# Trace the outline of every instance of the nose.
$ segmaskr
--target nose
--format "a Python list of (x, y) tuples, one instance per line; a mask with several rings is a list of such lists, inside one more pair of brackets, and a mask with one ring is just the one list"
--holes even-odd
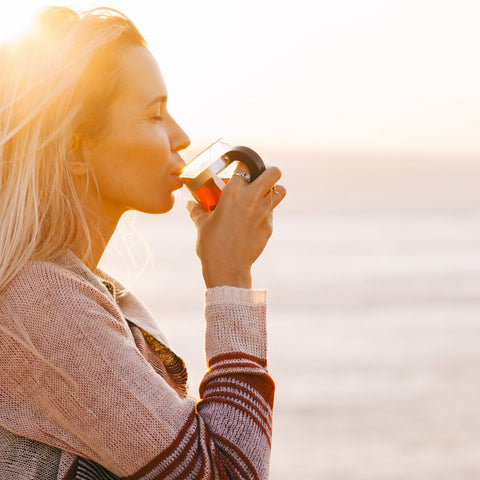
[(170, 142), (172, 152), (177, 152), (187, 148), (190, 144), (190, 138), (186, 133), (172, 117), (172, 124), (173, 122), (172, 128)]

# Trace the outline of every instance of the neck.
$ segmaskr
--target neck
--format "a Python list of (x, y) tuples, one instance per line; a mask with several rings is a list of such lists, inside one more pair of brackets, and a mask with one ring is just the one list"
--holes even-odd
[[(84, 199), (82, 203), (84, 204), (84, 212), (90, 235), (91, 243), (91, 247), (90, 251), (86, 257), (85, 264), (94, 274), (109, 241), (112, 236), (123, 213), (123, 211), (116, 210), (101, 202), (90, 202)], [(87, 246), (83, 244), (76, 244), (72, 251), (80, 258), (84, 258), (87, 253)]]

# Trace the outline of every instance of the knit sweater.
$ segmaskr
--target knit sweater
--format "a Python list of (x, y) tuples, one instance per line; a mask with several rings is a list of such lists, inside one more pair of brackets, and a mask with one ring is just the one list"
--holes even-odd
[(205, 345), (208, 369), (200, 385), (200, 402), (186, 395), (186, 371), (182, 362), (170, 349), (164, 335), (150, 313), (132, 293), (119, 292), (123, 287), (108, 276), (103, 280), (92, 273), (73, 253), (69, 252), (50, 262), (30, 261), (0, 294), (0, 480), (90, 478), (87, 470), (97, 468), (120, 478), (137, 479), (268, 479), (274, 385), (266, 367), (266, 347), (265, 292), (224, 287), (206, 290), (206, 322)]

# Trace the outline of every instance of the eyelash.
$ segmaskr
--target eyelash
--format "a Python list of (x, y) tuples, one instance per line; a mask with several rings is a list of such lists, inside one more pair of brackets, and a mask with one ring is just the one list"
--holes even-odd
[(153, 121), (158, 122), (165, 120), (165, 116), (162, 114), (165, 113), (163, 110), (164, 107), (160, 106), (156, 106), (158, 107), (151, 113), (154, 113), (151, 118)]

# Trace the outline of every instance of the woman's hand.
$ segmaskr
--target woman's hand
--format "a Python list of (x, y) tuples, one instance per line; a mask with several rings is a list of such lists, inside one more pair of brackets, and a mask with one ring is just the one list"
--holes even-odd
[[(262, 252), (273, 231), (273, 210), (287, 194), (284, 187), (276, 184), (282, 175), (278, 167), (269, 167), (256, 179), (252, 183), (248, 183), (240, 176), (234, 175), (223, 191), (219, 202), (213, 212), (207, 212), (197, 203), (193, 201), (188, 202), (187, 206), (198, 230), (197, 253), (201, 261), (206, 288), (225, 285), (244, 288), (251, 288), (251, 266)], [(237, 172), (247, 172), (246, 168), (240, 163)]]

